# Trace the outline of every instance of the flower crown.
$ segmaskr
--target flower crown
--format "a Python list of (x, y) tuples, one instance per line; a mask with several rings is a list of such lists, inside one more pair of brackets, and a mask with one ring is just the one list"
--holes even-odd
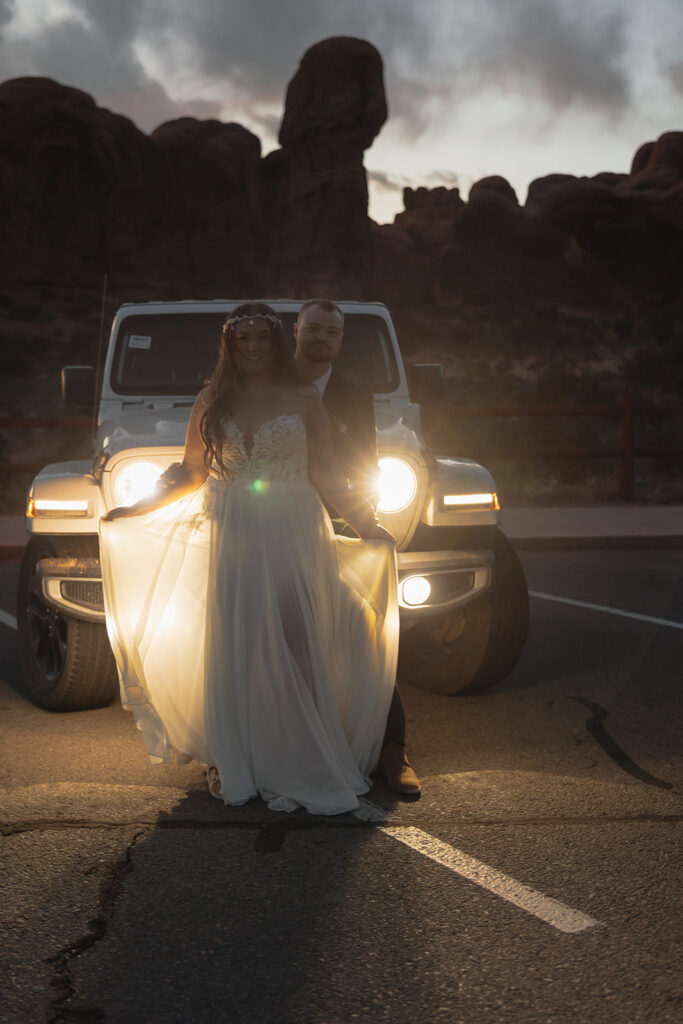
[(272, 314), (266, 313), (256, 313), (254, 314), (244, 313), (236, 316), (232, 316), (225, 321), (225, 326), (232, 327), (237, 323), (247, 319), (252, 326), (255, 319), (260, 318), (265, 320), (276, 326), (282, 326), (282, 322), (279, 318)]

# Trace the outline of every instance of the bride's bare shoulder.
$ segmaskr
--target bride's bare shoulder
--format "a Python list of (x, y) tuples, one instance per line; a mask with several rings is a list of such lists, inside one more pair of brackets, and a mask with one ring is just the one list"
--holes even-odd
[(190, 414), (189, 427), (188, 426), (189, 433), (196, 433), (200, 428), (200, 424), (209, 404), (209, 389), (207, 385), (199, 393), (196, 397)]
[(209, 404), (209, 394), (210, 390), (207, 384), (196, 396), (192, 409), (192, 414), (196, 416), (205, 412)]

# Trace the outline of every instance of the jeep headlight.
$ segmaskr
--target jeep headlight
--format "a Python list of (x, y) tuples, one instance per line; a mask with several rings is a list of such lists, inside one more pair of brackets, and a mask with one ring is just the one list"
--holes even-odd
[(377, 511), (385, 513), (398, 513), (409, 506), (416, 496), (418, 483), (416, 474), (408, 463), (397, 457), (389, 456), (379, 458), (380, 476), (378, 488), (379, 496)]
[(161, 467), (154, 463), (146, 461), (131, 461), (123, 468), (117, 476), (115, 484), (115, 497), (118, 505), (129, 506), (134, 504), (151, 493), (154, 489), (162, 471)]

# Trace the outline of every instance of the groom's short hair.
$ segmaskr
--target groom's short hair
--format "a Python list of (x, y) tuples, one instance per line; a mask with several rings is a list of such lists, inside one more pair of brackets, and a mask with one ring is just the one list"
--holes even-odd
[(344, 314), (338, 305), (331, 300), (324, 298), (315, 298), (305, 301), (301, 306), (297, 316), (297, 320), (301, 319), (303, 313), (310, 307), (319, 306), (324, 312), (336, 312), (340, 315), (343, 326), (344, 320)]

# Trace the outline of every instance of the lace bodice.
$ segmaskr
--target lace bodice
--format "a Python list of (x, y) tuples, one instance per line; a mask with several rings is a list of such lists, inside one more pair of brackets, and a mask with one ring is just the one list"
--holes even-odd
[(263, 422), (254, 433), (250, 450), (248, 451), (244, 434), (232, 419), (225, 424), (225, 463), (230, 467), (231, 477), (245, 477), (270, 481), (279, 481), (306, 478), (308, 469), (307, 432), (303, 418), (298, 413), (284, 413)]

